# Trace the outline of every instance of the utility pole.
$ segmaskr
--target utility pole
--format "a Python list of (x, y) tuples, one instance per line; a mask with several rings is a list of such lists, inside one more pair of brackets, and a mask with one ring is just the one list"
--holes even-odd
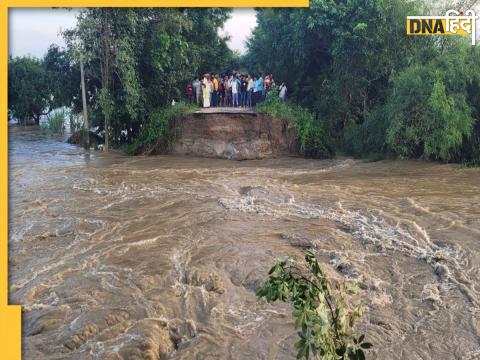
[(84, 71), (83, 58), (81, 54), (80, 57), (80, 62), (81, 84), (82, 93), (83, 113), (83, 118), (84, 120), (83, 125), (84, 129), (83, 134), (83, 140), (86, 148), (88, 149), (90, 148), (89, 129), (89, 125), (87, 108), (86, 95), (85, 82), (84, 75)]

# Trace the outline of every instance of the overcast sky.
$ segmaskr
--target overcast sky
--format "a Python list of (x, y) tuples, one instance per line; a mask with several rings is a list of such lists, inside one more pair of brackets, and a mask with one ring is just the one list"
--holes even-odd
[[(20, 56), (29, 55), (37, 57), (42, 57), (46, 52), (50, 44), (55, 43), (63, 47), (64, 43), (62, 38), (59, 34), (61, 29), (67, 29), (75, 26), (76, 21), (75, 16), (79, 9), (72, 10), (43, 8), (27, 9), (17, 8), (9, 10), (9, 54), (13, 56)], [(233, 49), (241, 52), (245, 52), (245, 41), (256, 24), (255, 10), (251, 8), (238, 8), (233, 10), (231, 17), (226, 23), (222, 32), (230, 35), (231, 39), (228, 45)]]
[(251, 33), (253, 29), (256, 25), (256, 19), (255, 10), (252, 8), (234, 8), (230, 18), (225, 24), (223, 31), (231, 36), (231, 39), (229, 43), (230, 48), (243, 52), (245, 51), (245, 42), (248, 37)]

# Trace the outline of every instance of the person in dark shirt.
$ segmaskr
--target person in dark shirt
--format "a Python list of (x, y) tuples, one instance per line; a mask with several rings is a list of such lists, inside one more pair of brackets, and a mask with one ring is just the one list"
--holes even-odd
[(247, 98), (247, 85), (248, 87), (247, 77), (244, 75), (242, 75), (241, 79), (241, 83), (240, 90), (241, 88), (240, 99), (240, 104), (243, 108), (244, 107), (246, 106)]
[(219, 75), (218, 82), (218, 106), (223, 106), (224, 102), (224, 82), (223, 77)]
[(187, 86), (186, 87), (186, 94), (190, 102), (190, 103), (194, 103), (194, 96), (192, 82), (188, 82)]
[(224, 106), (229, 106), (231, 105), (232, 97), (231, 88), (231, 84), (230, 80), (227, 75), (224, 78), (224, 90), (225, 94), (224, 99)]

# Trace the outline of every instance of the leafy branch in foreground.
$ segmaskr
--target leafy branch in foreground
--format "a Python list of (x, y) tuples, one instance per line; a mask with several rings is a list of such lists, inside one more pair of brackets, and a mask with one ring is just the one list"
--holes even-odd
[(347, 306), (346, 295), (355, 293), (356, 289), (353, 285), (348, 287), (344, 284), (331, 284), (327, 279), (312, 251), (306, 251), (305, 256), (305, 262), (297, 262), (295, 258), (287, 257), (278, 258), (269, 272), (269, 276), (257, 292), (257, 298), (264, 298), (270, 303), (278, 300), (291, 303), (294, 309), (295, 328), (299, 330), (298, 334), (300, 338), (294, 345), (298, 349), (297, 360), (302, 358), (309, 359), (311, 355), (316, 359), (332, 360), (334, 359), (357, 360), (365, 359), (364, 349), (372, 348), (372, 344), (364, 341), (364, 335), (356, 336), (354, 332), (355, 321), (362, 315), (362, 304), (358, 303), (353, 306)]

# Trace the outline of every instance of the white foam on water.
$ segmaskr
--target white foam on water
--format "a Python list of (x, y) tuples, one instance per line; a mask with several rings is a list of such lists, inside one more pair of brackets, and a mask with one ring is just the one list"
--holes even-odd
[(138, 241), (129, 243), (128, 244), (129, 247), (142, 247), (144, 246), (153, 244), (157, 242), (163, 236), (157, 236), (155, 237)]
[[(379, 213), (373, 210), (358, 210), (345, 208), (340, 200), (333, 206), (328, 207), (310, 203), (297, 203), (292, 196), (288, 201), (284, 201), (285, 196), (273, 190), (262, 193), (257, 191), (254, 196), (248, 193), (231, 197), (218, 199), (219, 204), (227, 210), (269, 216), (277, 218), (296, 217), (308, 219), (325, 219), (340, 223), (351, 232), (351, 236), (365, 245), (373, 245), (390, 251), (399, 252), (430, 264), (442, 282), (453, 284), (462, 289), (472, 303), (479, 305), (477, 292), (473, 286), (473, 281), (468, 279), (463, 267), (465, 253), (459, 246), (440, 246), (432, 242), (427, 231), (414, 221), (393, 219), (388, 220)], [(450, 268), (456, 269), (453, 274)]]

